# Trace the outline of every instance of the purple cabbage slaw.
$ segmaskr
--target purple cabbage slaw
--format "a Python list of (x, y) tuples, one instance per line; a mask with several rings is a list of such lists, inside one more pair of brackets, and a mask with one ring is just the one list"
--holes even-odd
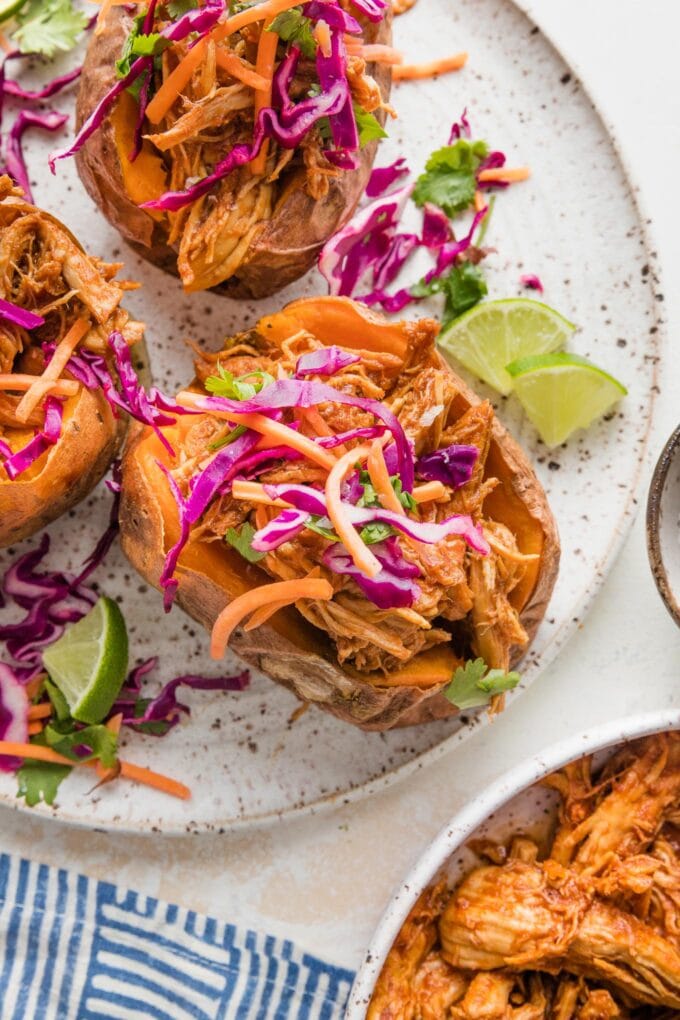
[(534, 290), (540, 293), (544, 293), (544, 289), (541, 279), (535, 274), (524, 274), (520, 276), (520, 281), (523, 286), (529, 289)]
[(41, 316), (27, 309), (21, 307), (3, 299), (0, 299), (0, 318), (17, 325), (28, 330), (34, 329), (44, 325), (45, 319)]
[(26, 471), (46, 452), (59, 441), (61, 435), (63, 410), (61, 401), (49, 395), (45, 400), (45, 422), (42, 430), (36, 433), (32, 439), (21, 449), (6, 457), (2, 465), (10, 480), (14, 481), (17, 477)]
[(479, 451), (476, 446), (453, 444), (447, 447), (442, 448), (420, 456), (416, 462), (416, 472), (422, 478), (429, 481), (439, 481), (455, 490), (468, 483), (471, 479), (474, 467), (478, 459)]
[(390, 546), (393, 539), (389, 538), (384, 542), (371, 545), (371, 550), (381, 564), (381, 570), (375, 577), (369, 578), (358, 569), (343, 546), (331, 545), (325, 550), (322, 557), (325, 566), (334, 573), (351, 577), (367, 598), (381, 609), (407, 608), (413, 606), (420, 596), (420, 589), (413, 579), (421, 574), (418, 567), (404, 559), (395, 542)]
[(37, 127), (52, 132), (59, 130), (68, 121), (68, 115), (54, 112), (40, 113), (22, 109), (17, 116), (6, 138), (4, 156), (4, 171), (23, 189), (26, 201), (33, 202), (33, 197), (22, 145), (23, 136), (26, 130), (31, 127)]
[(337, 346), (328, 346), (301, 355), (297, 362), (295, 374), (298, 377), (315, 374), (330, 376), (335, 374), (342, 369), (356, 363), (360, 362), (361, 358), (357, 355), (353, 355)]

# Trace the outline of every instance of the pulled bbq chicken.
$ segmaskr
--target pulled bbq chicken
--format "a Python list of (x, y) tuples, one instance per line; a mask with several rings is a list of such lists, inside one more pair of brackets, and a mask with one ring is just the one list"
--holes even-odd
[[(108, 353), (107, 340), (112, 331), (119, 330), (131, 345), (142, 339), (144, 325), (130, 319), (128, 314), (120, 305), (125, 291), (134, 288), (134, 284), (113, 280), (121, 264), (109, 264), (86, 254), (66, 229), (49, 215), (21, 200), (22, 191), (14, 186), (9, 177), (0, 178), (0, 294), (2, 298), (45, 319), (44, 324), (29, 331), (6, 320), (0, 322), (0, 374), (17, 373), (40, 376), (45, 368), (44, 344), (57, 344), (80, 317), (88, 320), (91, 326), (80, 345), (103, 354)], [(25, 443), (25, 432), (43, 424), (44, 413), (41, 407), (36, 408), (24, 422), (18, 423), (15, 414), (21, 395), (10, 392), (0, 392), (0, 436), (12, 445)]]
[(680, 1017), (680, 811), (680, 732), (671, 732), (639, 740), (613, 756), (602, 771), (594, 774), (592, 756), (570, 764), (545, 781), (561, 794), (557, 825), (547, 857), (542, 860), (538, 845), (526, 837), (514, 838), (509, 848), (479, 841), (474, 848), (492, 862), (473, 869), (449, 894), (443, 881), (425, 891), (410, 913), (385, 962), (368, 1011), (368, 1020), (516, 1020), (635, 1020)]
[[(311, 624), (327, 632), (335, 645), (339, 661), (361, 672), (388, 674), (431, 646), (450, 642), (463, 653), (483, 657), (490, 667), (507, 670), (528, 639), (509, 597), (526, 569), (513, 533), (484, 514), (484, 499), (497, 483), (484, 475), (493, 421), (492, 407), (485, 401), (456, 418), (451, 409), (457, 392), (451, 374), (440, 367), (433, 349), (438, 324), (429, 319), (412, 325), (409, 359), (405, 367), (394, 355), (362, 351), (362, 359), (324, 380), (343, 392), (384, 402), (396, 415), (418, 454), (458, 441), (476, 446), (480, 453), (470, 482), (456, 491), (447, 487), (445, 498), (420, 505), (420, 520), (441, 521), (455, 513), (470, 514), (482, 527), (493, 548), (485, 558), (469, 549), (461, 537), (451, 536), (436, 545), (401, 542), (402, 554), (420, 568), (418, 599), (411, 608), (382, 610), (369, 601), (353, 580), (330, 572), (321, 561), (329, 539), (308, 529), (264, 557), (258, 564), (272, 578), (281, 581), (304, 577), (313, 570), (333, 584), (334, 596), (328, 602), (299, 601), (296, 608)], [(259, 370), (275, 377), (294, 373), (298, 357), (323, 346), (309, 333), (301, 331), (277, 347), (254, 331), (235, 337), (221, 354), (201, 355), (196, 363), (197, 380), (203, 383), (220, 368), (239, 377)], [(277, 511), (239, 501), (226, 494), (216, 500), (191, 534), (194, 539), (223, 542), (227, 530), (248, 523), (257, 530)], [(211, 455), (211, 449), (230, 432), (225, 421), (203, 416), (195, 425), (189, 425), (173, 475), (184, 492), (191, 476)], [(356, 407), (329, 403), (310, 410), (295, 412), (300, 433), (317, 436), (320, 428), (336, 433), (375, 423), (371, 414)], [(262, 483), (324, 484), (325, 471), (305, 459), (276, 461), (258, 478)], [(347, 442), (347, 450), (362, 441)]]

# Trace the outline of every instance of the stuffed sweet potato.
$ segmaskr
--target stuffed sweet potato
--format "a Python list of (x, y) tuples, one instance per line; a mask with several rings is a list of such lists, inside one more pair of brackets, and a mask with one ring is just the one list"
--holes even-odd
[(222, 352), (199, 359), (194, 387), (178, 395), (176, 423), (161, 432), (175, 454), (171, 456), (151, 429), (136, 428), (124, 454), (121, 529), (123, 550), (140, 573), (213, 633), (212, 654), (221, 656), (228, 641), (237, 653), (302, 698), (367, 729), (383, 729), (455, 713), (457, 709), (442, 693), (456, 668), (472, 656), (503, 673), (523, 655), (544, 613), (558, 569), (559, 547), (555, 525), (543, 491), (522, 451), (498, 422), (489, 403), (480, 401), (442, 360), (433, 346), (438, 326), (433, 320), (392, 323), (343, 297), (300, 300), (227, 342)]
[(80, 379), (70, 370), (84, 358), (93, 357), (102, 366), (107, 365), (107, 338), (113, 333), (130, 345), (142, 339), (142, 328), (120, 306), (127, 285), (114, 281), (118, 267), (88, 256), (60, 221), (24, 201), (7, 176), (0, 181), (0, 548), (28, 536), (65, 512), (83, 498), (104, 474), (122, 442), (125, 418), (115, 416), (103, 391), (83, 362)]
[(187, 292), (216, 288), (234, 297), (262, 297), (285, 286), (308, 271), (325, 241), (349, 219), (367, 183), (385, 115), (391, 77), (388, 63), (372, 63), (370, 46), (391, 42), (391, 12), (383, 0), (312, 0), (300, 10), (284, 0), (234, 5), (237, 13), (227, 16), (224, 3), (207, 0), (174, 20), (167, 4), (159, 3), (150, 13), (144, 4), (111, 7), (91, 40), (83, 70), (77, 106), (79, 136), (69, 153), (77, 152), (78, 171), (90, 195), (123, 237), (145, 258), (179, 275)]

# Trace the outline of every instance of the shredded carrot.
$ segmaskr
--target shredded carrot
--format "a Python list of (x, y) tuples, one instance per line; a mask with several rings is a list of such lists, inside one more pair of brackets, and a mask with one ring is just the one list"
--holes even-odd
[(273, 20), (278, 14), (291, 9), (299, 5), (300, 0), (266, 0), (240, 12), (214, 28), (208, 37), (217, 42), (247, 26), (263, 20)]
[(255, 629), (263, 624), (272, 616), (282, 608), (290, 604), (288, 601), (278, 601), (264, 606), (254, 612), (248, 621), (244, 624), (243, 628), (246, 632)]
[(264, 490), (264, 486), (260, 483), (247, 481), (236, 479), (232, 484), (232, 489), (231, 493), (233, 498), (250, 502), (277, 507), (286, 508), (290, 506), (290, 504), (281, 499), (269, 497)]
[(191, 798), (191, 792), (189, 788), (180, 782), (162, 774), (153, 771), (147, 768), (124, 761), (120, 761), (120, 775), (127, 778), (158, 790), (180, 799), (187, 800)]
[(35, 677), (27, 683), (25, 688), (27, 697), (30, 701), (37, 697), (44, 682), (48, 675), (44, 673)]
[(403, 64), (404, 57), (402, 52), (390, 46), (379, 44), (357, 44), (359, 40), (355, 40), (353, 45), (348, 45), (348, 53), (362, 57), (366, 62), (379, 63), (395, 66)]
[[(269, 606), (274, 603), (293, 603), (301, 599), (329, 600), (333, 594), (333, 589), (329, 581), (319, 578), (302, 578), (266, 584), (246, 592), (229, 603), (216, 619), (211, 636), (211, 657), (220, 660), (224, 655), (231, 635), (235, 627), (247, 616), (264, 606)], [(3, 747), (0, 742), (0, 754)]]
[(415, 487), (412, 493), (413, 497), (418, 504), (437, 500), (446, 497), (447, 491), (443, 483), (436, 481), (432, 481)]
[[(210, 414), (237, 424), (241, 424), (259, 433), (277, 441), (275, 445), (282, 444), (301, 453), (312, 461), (329, 470), (337, 462), (333, 455), (316, 444), (310, 439), (296, 432), (287, 425), (272, 420), (261, 414), (226, 411), (210, 408)], [(176, 398), (176, 402), (181, 406), (205, 411), (201, 404), (204, 398), (199, 394), (189, 391), (181, 391)]]
[(77, 319), (58, 345), (52, 358), (41, 376), (35, 377), (34, 385), (28, 389), (16, 408), (16, 417), (19, 422), (26, 422), (37, 405), (51, 388), (53, 383), (58, 379), (65, 368), (71, 355), (79, 343), (90, 329), (90, 323), (88, 319), (82, 317)]
[(208, 37), (205, 37), (187, 52), (185, 56), (164, 81), (146, 108), (146, 116), (150, 123), (156, 125), (165, 117), (204, 59)]
[(218, 67), (225, 71), (233, 77), (256, 90), (266, 90), (272, 86), (253, 66), (234, 53), (216, 46), (216, 62)]
[[(336, 461), (328, 477), (325, 488), (327, 512), (336, 532), (358, 569), (370, 577), (375, 577), (381, 570), (380, 562), (363, 541), (347, 516), (341, 496), (341, 487), (345, 478), (358, 462), (366, 460), (372, 450), (372, 444), (365, 444), (352, 450)], [(385, 442), (388, 437), (382, 437), (378, 442)]]
[(28, 736), (30, 737), (42, 732), (44, 725), (39, 719), (34, 722), (29, 722), (27, 730)]
[(258, 505), (255, 510), (255, 521), (257, 529), (260, 530), (266, 526), (269, 521), (269, 515), (264, 505)]
[[(5, 741), (0, 741), (0, 755), (4, 755), (75, 767), (83, 767), (96, 768), (97, 762), (93, 760), (83, 761), (74, 761), (56, 752), (51, 748), (36, 744)], [(184, 799), (190, 798), (191, 794), (188, 788), (175, 780), (150, 770), (144, 767), (120, 761), (120, 774), (125, 777), (160, 790), (174, 796)]]
[[(33, 375), (17, 373), (0, 373), (0, 390), (24, 391), (28, 391), (41, 377)], [(79, 384), (74, 380), (60, 380), (51, 383), (50, 392), (59, 396), (72, 396), (76, 395), (79, 389)]]
[(383, 453), (381, 440), (375, 440), (372, 445), (367, 460), (367, 468), (370, 479), (376, 491), (379, 501), (384, 508), (405, 516), (405, 511), (393, 488)]
[(498, 167), (481, 170), (478, 175), (479, 182), (517, 182), (525, 180), (530, 177), (531, 172), (529, 167), (508, 168), (504, 167)]
[(328, 24), (323, 20), (319, 20), (314, 28), (313, 35), (324, 57), (330, 57), (332, 50), (332, 43), (330, 31)]
[(36, 705), (31, 705), (28, 710), (28, 720), (31, 722), (48, 718), (52, 715), (53, 709), (51, 703), (46, 702)]
[(474, 206), (476, 212), (480, 212), (484, 208), (486, 204), (483, 193), (479, 190), (476, 190), (474, 196)]
[[(256, 61), (256, 71), (266, 82), (266, 89), (255, 92), (254, 103), (254, 116), (256, 124), (260, 112), (263, 108), (271, 106), (272, 98), (272, 87), (276, 55), (279, 37), (276, 33), (268, 30), (272, 23), (272, 19), (268, 18), (264, 23), (259, 40)], [(269, 139), (265, 138), (257, 155), (250, 163), (251, 173), (256, 176), (265, 175), (269, 146)]]
[[(307, 421), (312, 428), (316, 430), (317, 435), (325, 437), (331, 437), (336, 435), (316, 408), (306, 408), (300, 410), (300, 417)], [(329, 451), (336, 457), (346, 454), (347, 450), (344, 445), (340, 445)]]
[(421, 64), (402, 64), (394, 67), (392, 74), (394, 81), (424, 79), (450, 72), (459, 70), (466, 65), (468, 55), (465, 51), (455, 55), (430, 62)]

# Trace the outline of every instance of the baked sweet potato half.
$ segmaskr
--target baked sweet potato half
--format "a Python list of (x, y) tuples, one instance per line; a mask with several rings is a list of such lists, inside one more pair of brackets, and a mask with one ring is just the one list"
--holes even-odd
[[(309, 271), (323, 243), (350, 218), (367, 184), (384, 119), (391, 80), (389, 64), (373, 62), (364, 47), (391, 42), (391, 10), (382, 0), (311, 0), (302, 12), (283, 0), (274, 5), (282, 13), (264, 21), (273, 3), (236, 5), (237, 14), (216, 16), (219, 3), (206, 3), (173, 21), (167, 5), (159, 4), (149, 23), (143, 4), (112, 7), (93, 36), (84, 63), (77, 105), (77, 163), (82, 182), (107, 219), (143, 257), (180, 277), (187, 292), (216, 288), (232, 297), (262, 297), (280, 289)], [(156, 56), (146, 59), (138, 57), (151, 33), (160, 33)], [(120, 91), (121, 73), (131, 88)], [(143, 207), (165, 195), (156, 208)]]
[(243, 658), (304, 699), (366, 729), (385, 729), (453, 714), (458, 710), (442, 693), (456, 667), (471, 657), (482, 657), (489, 667), (505, 671), (522, 657), (544, 614), (558, 570), (559, 546), (555, 524), (544, 493), (525, 455), (497, 420), (489, 403), (476, 397), (435, 351), (436, 321), (391, 322), (348, 299), (327, 297), (298, 301), (227, 342), (221, 352), (198, 359), (195, 384), (175, 399), (185, 412), (161, 432), (174, 457), (150, 428), (135, 427), (124, 454), (121, 523), (122, 549), (139, 572), (213, 633), (213, 655), (220, 657), (227, 642)]
[(0, 548), (27, 537), (64, 513), (82, 499), (102, 477), (121, 445), (126, 419), (115, 417), (101, 388), (84, 386), (66, 365), (88, 351), (106, 365), (108, 335), (116, 332), (128, 345), (141, 341), (143, 326), (131, 320), (121, 304), (127, 285), (113, 280), (119, 267), (87, 255), (69, 231), (56, 218), (26, 202), (7, 176), (0, 178)]

